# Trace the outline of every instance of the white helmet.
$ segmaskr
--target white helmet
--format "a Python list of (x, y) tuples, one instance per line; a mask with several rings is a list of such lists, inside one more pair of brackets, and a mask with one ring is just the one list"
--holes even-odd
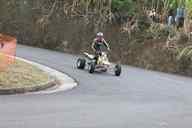
[(98, 32), (97, 35), (99, 37), (103, 37), (104, 34), (102, 32)]

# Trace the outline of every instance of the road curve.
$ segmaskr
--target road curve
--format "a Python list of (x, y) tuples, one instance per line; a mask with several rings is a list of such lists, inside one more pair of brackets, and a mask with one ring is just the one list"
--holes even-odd
[(65, 72), (75, 78), (79, 82), (79, 86), (70, 91), (51, 94), (23, 95), (0, 96), (0, 128), (192, 128), (192, 79), (188, 78), (161, 73), (143, 70), (127, 66), (123, 66), (123, 73), (121, 77), (116, 77), (109, 74), (96, 74), (92, 75), (84, 71), (77, 70), (74, 65), (77, 57), (67, 54), (19, 45), (17, 48), (17, 56), (41, 63), (56, 69), (60, 71)]

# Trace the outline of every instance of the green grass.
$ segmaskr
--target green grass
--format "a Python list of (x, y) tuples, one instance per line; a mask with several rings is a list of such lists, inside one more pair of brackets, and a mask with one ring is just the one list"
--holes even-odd
[(49, 78), (48, 74), (42, 71), (36, 67), (27, 63), (17, 60), (13, 63), (15, 64), (10, 65), (5, 71), (1, 71), (0, 74), (0, 89), (13, 88), (18, 88), (34, 86), (42, 84), (46, 82), (48, 82)]

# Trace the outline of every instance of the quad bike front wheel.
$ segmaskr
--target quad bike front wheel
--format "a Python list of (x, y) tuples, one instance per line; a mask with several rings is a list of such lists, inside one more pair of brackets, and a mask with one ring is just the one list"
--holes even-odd
[(94, 62), (93, 62), (89, 64), (89, 73), (92, 73), (90, 74), (94, 73), (95, 69), (95, 65), (96, 66)]
[(84, 69), (86, 64), (86, 60), (81, 58), (78, 59), (76, 64), (78, 69)]
[(118, 64), (118, 65), (115, 66), (115, 74), (116, 76), (120, 76), (122, 71), (121, 67), (122, 66)]

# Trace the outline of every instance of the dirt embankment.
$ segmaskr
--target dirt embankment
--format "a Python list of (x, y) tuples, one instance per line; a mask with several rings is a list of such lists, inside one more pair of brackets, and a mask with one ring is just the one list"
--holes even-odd
[[(75, 18), (60, 17), (56, 15), (50, 18), (50, 20), (47, 25), (41, 25), (37, 22), (42, 15), (40, 10), (34, 8), (33, 10), (26, 10), (27, 15), (16, 15), (20, 13), (12, 13), (14, 12), (6, 13), (1, 13), (9, 8), (1, 8), (0, 18), (3, 19), (0, 23), (0, 31), (17, 37), (18, 43), (29, 45), (61, 51), (66, 52), (79, 54), (83, 51), (90, 51), (90, 46), (95, 35), (93, 24), (91, 23), (88, 25), (85, 24), (84, 19), (80, 18), (79, 19)], [(111, 46), (112, 51), (110, 55), (111, 60), (115, 62), (120, 62), (124, 64), (128, 64), (145, 68), (150, 69), (174, 73), (180, 73), (189, 74), (187, 69), (184, 70), (180, 68), (180, 65), (173, 54), (162, 47), (165, 45), (165, 40), (160, 39), (154, 40), (142, 38), (137, 38), (137, 36), (132, 35), (128, 32), (122, 32), (120, 25), (114, 24), (110, 24), (101, 29), (105, 34), (105, 37)]]

